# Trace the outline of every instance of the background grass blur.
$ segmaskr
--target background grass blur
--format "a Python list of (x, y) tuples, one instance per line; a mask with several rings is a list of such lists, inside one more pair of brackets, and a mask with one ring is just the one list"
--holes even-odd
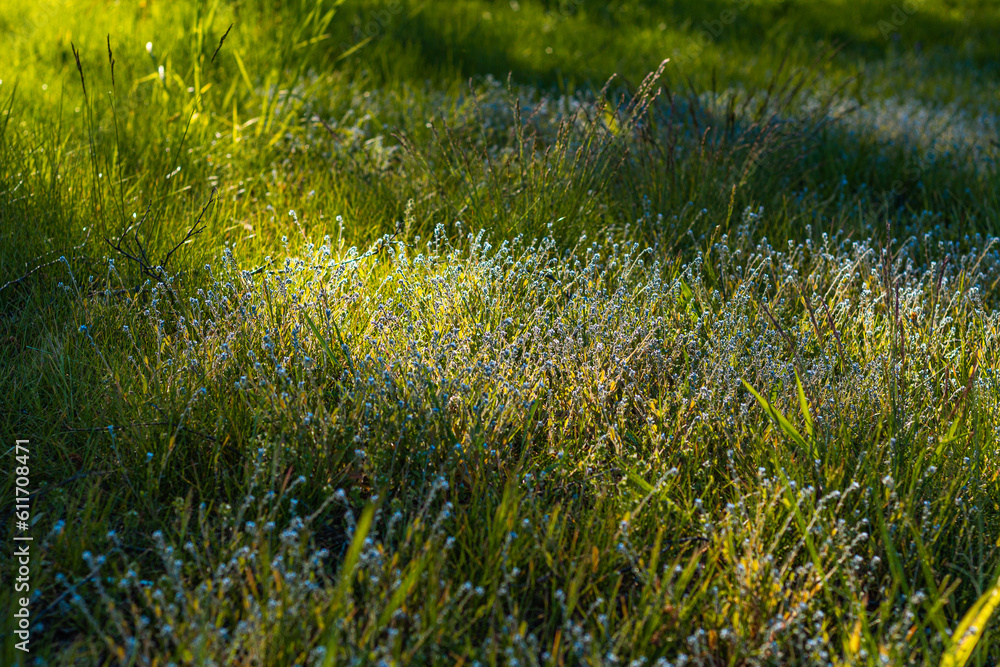
[[(997, 164), (1000, 6), (986, 0), (823, 0), (340, 2), (0, 2), (0, 344), (3, 433), (31, 438), (38, 535), (48, 534), (36, 575), (39, 655), (55, 664), (190, 662), (285, 664), (321, 660), (568, 663), (661, 659), (673, 663), (934, 661), (954, 654), (995, 665), (997, 636), (981, 626), (955, 639), (951, 630), (994, 587), (998, 506), (996, 438), (996, 280), (991, 243), (1000, 229)], [(579, 337), (594, 368), (527, 356), (503, 382), (534, 382), (515, 412), (484, 367), (508, 360), (483, 333), (585, 326), (579, 298), (615, 311), (619, 327)], [(243, 603), (198, 600), (215, 615), (163, 616), (136, 563), (193, 607), (198, 584), (239, 578)], [(240, 556), (243, 546), (257, 555), (280, 549), (316, 587), (293, 601), (256, 585), (263, 573)], [(740, 360), (741, 342), (723, 355), (764, 393), (760, 402), (735, 378), (694, 370), (726, 331), (740, 331), (778, 361)], [(226, 269), (253, 316), (213, 315), (235, 328), (182, 334)], [(170, 569), (197, 523), (204, 547), (239, 574), (213, 576), (200, 560)], [(246, 627), (270, 601), (303, 627), (281, 626), (253, 645)], [(361, 377), (430, 377), (425, 388), (372, 399)], [(196, 349), (241, 366), (184, 380), (177, 368)], [(869, 494), (830, 513), (801, 487), (844, 493), (856, 481)], [(295, 543), (238, 526), (253, 512), (298, 530)], [(864, 537), (824, 551), (811, 537), (817, 524)], [(266, 345), (289, 346), (277, 377), (253, 369)], [(480, 229), (491, 244), (527, 243), (510, 267), (481, 248)], [(300, 473), (299, 497), (317, 517), (298, 529), (288, 489)], [(288, 367), (310, 388), (300, 406), (280, 389)], [(633, 276), (617, 254), (635, 243), (652, 254)], [(828, 448), (786, 458), (771, 453), (787, 439)], [(766, 410), (769, 401), (808, 423), (808, 438)], [(98, 554), (107, 554), (123, 592), (97, 590), (104, 575)], [(704, 397), (725, 384), (749, 412)], [(426, 357), (451, 356), (456, 367), (410, 358), (407, 335)], [(771, 590), (760, 583), (766, 557), (780, 561)], [(455, 558), (431, 564), (446, 539), (460, 540)], [(803, 625), (779, 640), (774, 619), (799, 619)], [(395, 278), (410, 280), (408, 297), (382, 290)], [(442, 452), (482, 447), (477, 464)], [(331, 553), (316, 571), (307, 563), (323, 542)], [(215, 384), (210, 400), (194, 409), (192, 392)], [(662, 516), (635, 520), (643, 496)], [(867, 580), (846, 566), (857, 554), (871, 570)], [(581, 235), (603, 243), (593, 267)], [(928, 467), (948, 469), (946, 481), (928, 485)], [(850, 472), (842, 464), (866, 450), (869, 462)], [(240, 520), (196, 508), (233, 506)], [(318, 307), (332, 293), (356, 306)], [(383, 565), (386, 589), (364, 578)], [(406, 263), (422, 253), (436, 259), (425, 269)], [(766, 256), (770, 274), (752, 274), (755, 259)], [(308, 283), (305, 260), (325, 272)], [(257, 508), (263, 488), (280, 498)], [(516, 601), (510, 587), (530, 568)], [(17, 659), (7, 635), (4, 662)], [(672, 487), (664, 473), (685, 470)]]

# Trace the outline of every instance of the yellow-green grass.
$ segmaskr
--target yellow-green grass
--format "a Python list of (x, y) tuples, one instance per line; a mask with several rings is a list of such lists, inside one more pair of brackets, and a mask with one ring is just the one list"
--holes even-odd
[[(9, 438), (31, 439), (33, 656), (52, 664), (747, 664), (994, 663), (1000, 656), (992, 615), (998, 558), (998, 254), (996, 42), (1000, 11), (990, 2), (568, 2), (124, 3), (0, 3), (0, 239), (0, 420)], [(2, 662), (20, 661), (6, 618)], [(13, 451), (0, 488), (14, 506)]]

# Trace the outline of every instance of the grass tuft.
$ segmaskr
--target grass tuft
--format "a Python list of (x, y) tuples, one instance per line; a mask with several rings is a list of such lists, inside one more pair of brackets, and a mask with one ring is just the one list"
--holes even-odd
[[(892, 3), (689, 3), (473, 2), (438, 4), (349, 0), (57, 7), (46, 2), (0, 8), (16, 78), (0, 67), (0, 346), (4, 431), (31, 440), (32, 649), (41, 664), (848, 664), (995, 664), (999, 496), (1000, 341), (996, 102), (988, 93), (998, 12), (988, 3), (965, 3), (962, 15), (933, 0), (895, 17)], [(13, 473), (0, 481), (3, 498), (15, 498)], [(3, 664), (21, 659), (8, 641)]]

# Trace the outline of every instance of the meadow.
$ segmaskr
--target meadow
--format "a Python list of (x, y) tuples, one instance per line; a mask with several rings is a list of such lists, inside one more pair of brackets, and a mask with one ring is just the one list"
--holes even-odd
[[(1000, 95), (1000, 6), (988, 0), (474, 0), (0, 1), (0, 359), (4, 542), (0, 664), (73, 665), (996, 665), (1000, 660), (1000, 316)], [(32, 537), (28, 593), (15, 591), (17, 535)], [(16, 608), (30, 596), (30, 654), (18, 649)], [(30, 520), (17, 517), (18, 489), (30, 489)]]

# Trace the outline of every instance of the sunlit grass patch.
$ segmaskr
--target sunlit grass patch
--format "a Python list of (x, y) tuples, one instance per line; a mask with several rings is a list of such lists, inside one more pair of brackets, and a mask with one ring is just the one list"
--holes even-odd
[[(166, 587), (188, 600), (149, 625), (94, 607), (118, 652), (187, 654), (197, 644), (205, 655), (352, 656), (354, 651), (405, 660), (478, 650), (527, 660), (546, 651), (577, 660), (672, 655), (678, 641), (691, 661), (721, 654), (748, 660), (823, 659), (884, 653), (898, 661), (951, 646), (947, 632), (978, 593), (959, 573), (978, 562), (988, 580), (996, 513), (996, 387), (997, 319), (994, 300), (980, 290), (1000, 276), (994, 240), (964, 250), (924, 237), (893, 249), (828, 237), (774, 249), (755, 232), (762, 218), (748, 210), (738, 231), (689, 264), (664, 265), (627, 238), (583, 239), (568, 253), (548, 239), (490, 244), (482, 233), (453, 244), (440, 233), (420, 243), (386, 238), (365, 254), (304, 240), (270, 268), (246, 271), (231, 253), (207, 268), (204, 287), (182, 296), (163, 284), (136, 296), (94, 299), (77, 347), (110, 390), (103, 419), (118, 424), (108, 438), (129, 482), (155, 507), (177, 495), (170, 553), (180, 553), (197, 498), (252, 505), (254, 483), (278, 490), (302, 473), (293, 503), (221, 523), (197, 513), (204, 553), (236, 570), (204, 578), (193, 546)], [(336, 558), (319, 570), (287, 570), (271, 556), (284, 542), (260, 527), (292, 520), (296, 548), (347, 548), (356, 518), (365, 506), (381, 508), (353, 573), (337, 573)], [(279, 638), (251, 631), (258, 615), (298, 613), (296, 604), (319, 616)], [(210, 596), (193, 608), (189, 591), (224, 589), (236, 580), (248, 604), (198, 617), (231, 597)], [(140, 572), (128, 551), (109, 543), (108, 567)], [(407, 546), (429, 524), (437, 556)], [(493, 643), (474, 647), (448, 633), (458, 625)], [(447, 498), (447, 511), (430, 518), (431, 496)], [(137, 587), (139, 606), (154, 604), (156, 592)], [(114, 373), (106, 359), (127, 359), (129, 374)], [(264, 576), (279, 582), (272, 593), (253, 584)], [(114, 539), (149, 540), (120, 528)], [(271, 560), (269, 576), (252, 563)], [(127, 326), (113, 319), (125, 306)]]

